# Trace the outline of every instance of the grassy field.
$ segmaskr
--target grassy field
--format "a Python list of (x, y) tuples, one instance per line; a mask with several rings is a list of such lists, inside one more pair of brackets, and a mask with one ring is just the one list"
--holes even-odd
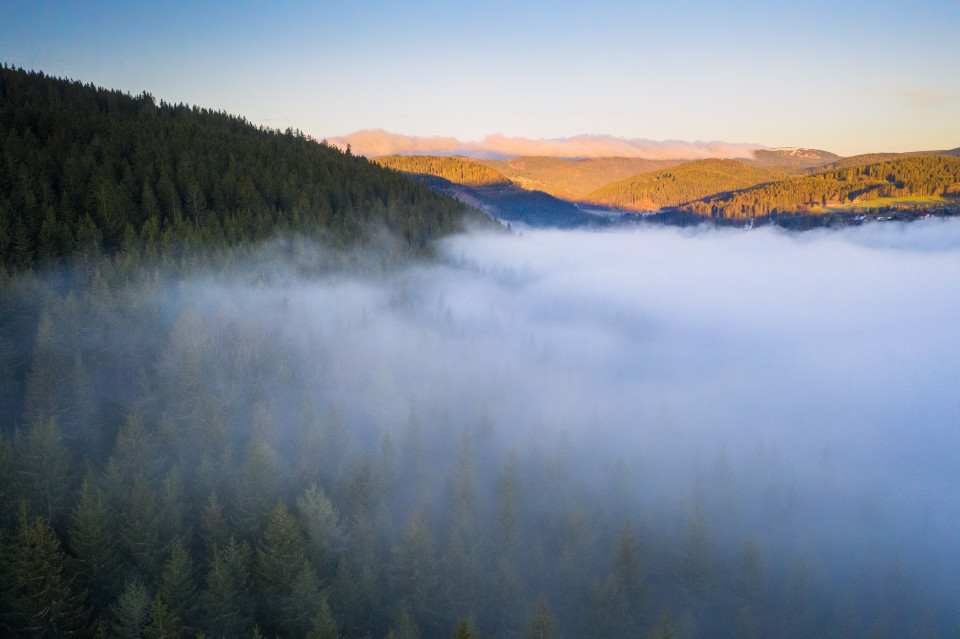
[(938, 196), (907, 196), (905, 197), (884, 197), (871, 199), (843, 205), (822, 207), (816, 210), (820, 212), (838, 212), (855, 210), (860, 209), (875, 209), (891, 207), (896, 208), (923, 207), (942, 204), (952, 201)]

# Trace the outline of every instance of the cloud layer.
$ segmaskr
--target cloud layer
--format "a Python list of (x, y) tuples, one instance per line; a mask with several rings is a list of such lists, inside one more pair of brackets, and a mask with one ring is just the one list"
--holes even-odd
[[(298, 364), (357, 432), (394, 422), (416, 405), (428, 439), (449, 460), (451, 424), (483, 424), (484, 445), (497, 450), (566, 451), (567, 470), (585, 484), (609, 485), (611, 468), (624, 467), (623, 513), (640, 513), (652, 530), (669, 530), (698, 504), (725, 535), (754, 535), (771, 554), (791, 556), (810, 546), (837, 571), (854, 561), (881, 562), (895, 557), (922, 580), (942, 585), (960, 564), (954, 524), (960, 518), (958, 421), (960, 414), (960, 221), (933, 221), (791, 235), (767, 228), (753, 231), (648, 228), (612, 233), (537, 231), (514, 236), (460, 236), (445, 242), (441, 263), (422, 265), (377, 278), (358, 277), (328, 282), (294, 281), (282, 289), (197, 289), (199, 298), (229, 300), (238, 317), (257, 317), (283, 331), (305, 359)], [(719, 494), (718, 471), (737, 504), (736, 517)]]
[(721, 142), (690, 142), (677, 140), (657, 141), (642, 139), (628, 139), (602, 135), (583, 135), (567, 138), (533, 140), (519, 137), (508, 137), (498, 134), (490, 135), (479, 141), (461, 141), (455, 138), (438, 136), (420, 137), (391, 133), (381, 129), (369, 129), (355, 132), (348, 135), (327, 139), (332, 144), (344, 149), (349, 144), (353, 153), (370, 157), (404, 154), (464, 155), (484, 159), (502, 159), (521, 156), (544, 156), (573, 159), (578, 158), (621, 157), (655, 159), (690, 159), (751, 157), (754, 150), (763, 148), (759, 145)]

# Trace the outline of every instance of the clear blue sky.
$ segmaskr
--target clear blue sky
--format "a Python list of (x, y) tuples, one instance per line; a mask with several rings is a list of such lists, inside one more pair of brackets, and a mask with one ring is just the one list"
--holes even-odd
[(960, 147), (960, 6), (956, 1), (928, 2), (660, 2), (342, 2), (24, 2), (9, 0), (0, 4), (0, 61), (135, 93), (146, 90), (159, 98), (226, 110), (277, 128), (291, 126), (318, 137), (331, 137), (370, 127), (412, 135), (445, 135), (473, 141), (493, 132), (538, 139), (602, 133), (629, 138), (709, 140), (823, 148), (842, 154)]

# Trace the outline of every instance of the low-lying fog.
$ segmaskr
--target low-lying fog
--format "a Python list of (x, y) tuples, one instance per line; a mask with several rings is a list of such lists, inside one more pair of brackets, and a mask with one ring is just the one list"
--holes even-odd
[[(472, 616), (485, 637), (516, 634), (540, 592), (548, 597), (563, 636), (644, 636), (668, 610), (682, 636), (861, 636), (875, 628), (892, 636), (953, 633), (960, 625), (960, 537), (960, 219), (791, 234), (767, 228), (748, 231), (647, 226), (613, 232), (548, 231), (459, 235), (441, 243), (438, 258), (386, 268), (313, 268), (331, 255), (295, 241), (266, 246), (240, 268), (167, 279), (152, 276), (116, 292), (98, 288), (59, 303), (39, 324), (23, 414), (55, 414), (72, 443), (93, 432), (94, 465), (124, 453), (117, 430), (132, 413), (160, 438), (187, 485), (191, 518), (219, 491), (225, 506), (243, 514), (259, 489), (265, 509), (280, 499), (304, 517), (298, 497), (316, 480), (343, 517), (317, 573), (347, 634), (385, 636), (407, 605), (425, 638), (448, 636), (458, 617)], [(360, 575), (374, 603), (350, 611), (349, 571)], [(635, 538), (645, 587), (637, 591), (629, 551)], [(255, 517), (245, 516), (247, 542), (261, 544)], [(416, 599), (403, 575), (421, 574)], [(341, 559), (350, 570), (330, 572)]]
[(196, 299), (282, 329), (318, 390), (318, 404), (334, 407), (373, 450), (383, 428), (400, 428), (412, 411), (418, 416), (437, 477), (449, 466), (460, 432), (469, 429), (489, 456), (478, 465), (479, 487), (493, 485), (504, 456), (518, 450), (522, 460), (557, 455), (566, 478), (612, 499), (619, 516), (637, 522), (640, 540), (682, 536), (695, 509), (703, 513), (719, 546), (754, 537), (773, 567), (805, 555), (824, 582), (844, 591), (872, 575), (901, 570), (933, 601), (960, 605), (955, 577), (960, 569), (960, 321), (960, 221), (928, 220), (907, 225), (887, 224), (795, 235), (772, 229), (745, 231), (643, 227), (618, 233), (531, 231), (516, 235), (463, 235), (445, 241), (439, 259), (383, 276), (294, 281), (277, 288), (236, 288), (194, 283)]

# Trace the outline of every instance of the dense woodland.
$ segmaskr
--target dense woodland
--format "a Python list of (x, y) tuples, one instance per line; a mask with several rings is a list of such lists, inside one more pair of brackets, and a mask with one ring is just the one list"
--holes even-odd
[(960, 157), (960, 149), (937, 151), (924, 151), (897, 153), (878, 153), (864, 154), (847, 157), (816, 167), (809, 169), (809, 173), (819, 173), (832, 170), (888, 162), (904, 158), (925, 156), (930, 157), (941, 156)]
[(293, 131), (265, 130), (235, 116), (191, 106), (166, 104), (145, 93), (134, 96), (5, 67), (0, 70), (0, 139), (4, 140), (0, 165), (0, 264), (16, 267), (38, 261), (55, 261), (71, 254), (127, 251), (151, 256), (192, 247), (205, 251), (259, 241), (287, 232), (352, 247), (385, 228), (412, 252), (424, 251), (430, 238), (458, 229), (467, 207), (389, 171)]
[(638, 175), (606, 186), (587, 195), (589, 201), (607, 206), (640, 211), (649, 211), (676, 206), (722, 192), (743, 189), (760, 184), (780, 181), (786, 176), (782, 173), (760, 168), (755, 168), (734, 160), (709, 159), (684, 163), (679, 166)]
[(813, 209), (833, 203), (841, 204), (880, 197), (927, 196), (960, 196), (960, 158), (941, 156), (917, 156), (890, 161), (822, 172), (811, 176), (794, 178), (731, 193), (722, 194), (680, 206), (681, 211), (708, 217), (727, 219), (741, 219)]
[[(467, 209), (400, 176), (296, 134), (261, 130), (235, 117), (6, 69), (0, 74), (0, 107), (4, 138), (0, 228), (5, 268), (0, 273), (0, 634), (12, 637), (269, 637), (430, 639), (452, 637), (782, 637), (949, 636), (957, 627), (954, 593), (937, 591), (876, 546), (837, 556), (793, 537), (807, 515), (772, 459), (756, 459), (765, 481), (740, 483), (724, 459), (709, 460), (686, 482), (670, 489), (669, 515), (654, 517), (649, 495), (659, 480), (655, 466), (603, 457), (585, 473), (581, 448), (561, 438), (504, 448), (492, 431), (518, 425), (491, 423), (484, 413), (425, 394), (388, 401), (396, 386), (375, 362), (367, 370), (334, 357), (346, 335), (367, 344), (372, 319), (323, 306), (324, 327), (296, 323), (299, 311), (314, 300), (291, 287), (290, 275), (346, 287), (342, 258), (336, 274), (308, 238), (351, 247), (386, 227), (412, 255), (421, 253), (429, 239), (457, 227)], [(418, 334), (396, 337), (414, 343), (458, 331), (440, 307)], [(371, 267), (357, 257), (364, 277), (384, 277), (382, 260)], [(404, 310), (409, 295), (397, 288), (393, 305)], [(237, 301), (252, 290), (264, 295), (245, 307)]]

